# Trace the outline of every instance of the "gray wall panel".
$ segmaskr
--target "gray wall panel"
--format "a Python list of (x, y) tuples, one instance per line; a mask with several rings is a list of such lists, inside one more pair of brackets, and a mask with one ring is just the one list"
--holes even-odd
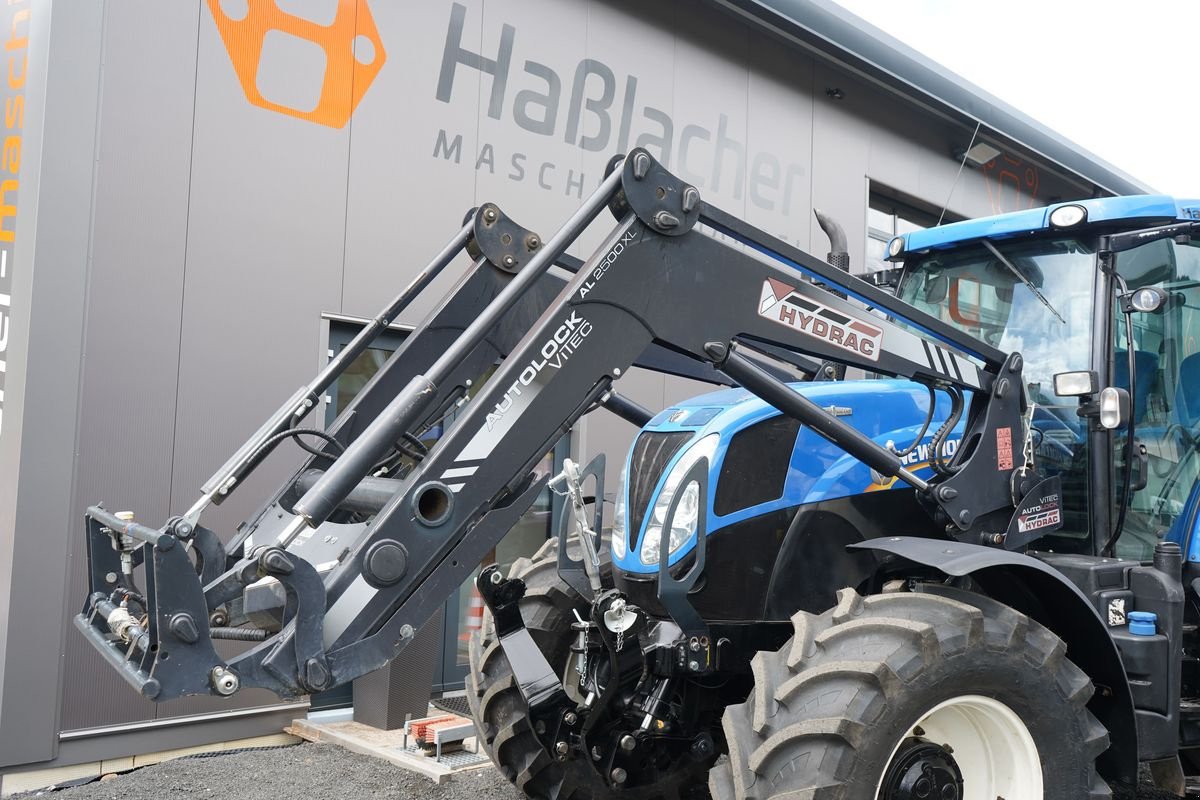
[[(837, 219), (846, 230), (852, 267), (862, 264), (866, 231), (866, 210), (865, 169), (875, 131), (861, 119), (871, 114), (870, 102), (842, 73), (831, 70), (823, 64), (815, 64), (812, 81), (813, 114), (812, 135), (812, 205)], [(822, 255), (827, 251), (827, 241), (814, 219), (809, 219), (811, 249)], [(846, 93), (843, 100), (833, 100), (825, 93), (832, 88), (841, 88)]]
[[(81, 391), (88, 402), (81, 416), (73, 511), (102, 500), (111, 510), (136, 509), (140, 517), (154, 525), (169, 515), (170, 473), (162, 466), (170, 461), (175, 431), (175, 406), (191, 139), (198, 4), (157, 4), (111, 3), (106, 6), (96, 193), (106, 201), (95, 205), (85, 358)], [(65, 648), (62, 729), (68, 730), (154, 717), (154, 706), (134, 693), (82, 637), (70, 632)], [(79, 516), (73, 529), (69, 608), (81, 608), (86, 590), (86, 557)], [(146, 108), (156, 109), (152, 125), (145, 122)], [(143, 25), (152, 26), (157, 35), (145, 37)]]
[[(477, 103), (481, 85), (491, 86), (481, 71), (460, 65), (454, 73), (448, 102), (437, 101), (438, 83), (450, 16), (450, 2), (427, 3), (373, 3), (374, 16), (387, 49), (388, 60), (358, 108), (351, 124), (353, 145), (349, 160), (344, 277), (340, 307), (332, 297), (324, 309), (362, 316), (372, 315), (423, 267), (459, 227), (475, 200), (475, 161), (478, 152)], [(462, 48), (495, 56), (498, 36), (482, 51), (481, 4), (471, 3), (464, 9)], [(433, 286), (431, 298), (448, 289), (466, 263), (450, 269)], [(430, 299), (412, 306), (400, 320), (413, 325), (433, 306)], [(503, 208), (522, 222), (521, 208)], [(444, 149), (438, 149), (439, 135), (445, 131)]]
[[(513, 55), (499, 119), (491, 116), (490, 78), (484, 78), (483, 87), (476, 102), (479, 152), (475, 172), (475, 201), (499, 201), (520, 222), (548, 239), (598, 183), (604, 165), (612, 150), (606, 146), (591, 161), (595, 169), (584, 170), (584, 152), (577, 143), (602, 136), (603, 129), (596, 115), (580, 109), (574, 130), (569, 124), (578, 66), (586, 56), (587, 3), (564, 4), (555, 0), (506, 0), (484, 3), (481, 21), (483, 54), (496, 50), (498, 32), (507, 24), (513, 31)], [(552, 69), (561, 83), (556, 112), (549, 115), (539, 102), (524, 102), (534, 95), (553, 95), (546, 79), (529, 73), (531, 60)], [(600, 97), (602, 80), (593, 75), (585, 77), (583, 97)], [(518, 125), (516, 114), (522, 111), (527, 125), (545, 121), (546, 133), (534, 133)], [(528, 157), (515, 167), (512, 160), (518, 153)], [(588, 253), (577, 248), (575, 254), (584, 257)], [(612, 138), (611, 124), (604, 139)], [(494, 157), (494, 169), (485, 161)], [(621, 89), (614, 79), (613, 92)]]
[[(349, 130), (313, 124), (247, 103), (211, 14), (204, 11), (200, 22), (194, 129), (175, 448), (172, 470), (171, 508), (184, 511), (196, 498), (201, 484), (312, 371), (314, 353), (327, 347), (319, 341), (320, 313), (336, 305), (341, 289)], [(225, 504), (206, 513), (205, 525), (228, 534), (299, 461), (299, 450), (287, 444)], [(230, 703), (207, 697), (182, 700), (158, 707), (158, 717), (228, 708)], [(263, 58), (258, 85), (287, 78), (288, 60)], [(251, 692), (233, 705), (245, 705), (266, 699)], [(306, 6), (313, 17), (322, 4), (314, 0)]]
[[(80, 381), (99, 90), (95, 67), (101, 50), (102, 5), (42, 2), (31, 8), (7, 8), (5, 38), (10, 40), (13, 21), (30, 34), (29, 42), (18, 46), (10, 59), (17, 65), (29, 56), (19, 80), (25, 80), (27, 104), (23, 137), (28, 168), (22, 171), (15, 258), (6, 265), (14, 272), (12, 294), (19, 313), (9, 333), (14, 339), (7, 411), (20, 419), (4, 432), (5, 481), (20, 486), (17, 498), (7, 497), (0, 508), (0, 567), (7, 604), (0, 633), (3, 673), (0, 700), (0, 766), (47, 760), (56, 752), (60, 697), (61, 655), (66, 628), (65, 588), (69, 543), (77, 518), (70, 505), (80, 402)], [(7, 472), (18, 452), (17, 470)]]
[[(809, 246), (809, 228), (812, 205), (813, 106), (816, 101), (812, 94), (812, 61), (790, 51), (773, 38), (756, 33), (752, 35), (749, 48), (751, 61), (758, 67), (749, 73), (747, 105), (747, 144), (748, 148), (746, 221), (803, 249)], [(824, 238), (813, 241), (813, 249), (823, 252)]]

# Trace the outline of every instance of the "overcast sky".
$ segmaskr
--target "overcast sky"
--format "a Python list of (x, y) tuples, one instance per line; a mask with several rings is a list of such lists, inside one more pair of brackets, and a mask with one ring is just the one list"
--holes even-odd
[(1200, 27), (1200, 3), (1195, 0), (1004, 0), (834, 0), (847, 9), (1160, 192), (1186, 197), (1200, 197), (1200, 62), (1196, 56)]

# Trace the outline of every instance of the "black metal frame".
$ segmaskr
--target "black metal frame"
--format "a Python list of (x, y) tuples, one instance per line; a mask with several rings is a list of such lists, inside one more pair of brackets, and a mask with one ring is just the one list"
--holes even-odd
[[(196, 693), (228, 693), (230, 674), (238, 687), (262, 687), (284, 696), (325, 689), (383, 667), (525, 511), (547, 480), (530, 473), (538, 460), (572, 424), (611, 394), (613, 381), (654, 346), (665, 357), (730, 371), (750, 390), (806, 423), (883, 473), (914, 485), (936, 520), (961, 541), (985, 541), (1006, 529), (1019, 494), (1009, 480), (1020, 459), (1024, 402), (1020, 355), (1004, 353), (703, 202), (697, 192), (639, 149), (616, 164), (601, 186), (551, 240), (531, 248), (528, 231), (512, 225), (507, 243), (486, 225), (511, 225), (492, 205), (481, 207), (416, 283), (423, 287), (463, 247), (482, 248), (474, 267), (347, 409), (333, 433), (346, 449), (335, 457), (331, 448), (301, 469), (322, 472), (301, 496), (289, 480), (225, 552), (225, 571), (202, 588), (183, 548), (206, 501), (217, 502), (261, 457), (262, 442), (291, 425), (305, 402), (332, 381), (333, 364), (283, 408), (234, 462), (208, 483), (198, 508), (159, 531), (137, 528), (148, 579), (149, 640), (130, 649), (96, 613), (95, 596), (108, 589), (110, 531), (134, 531), (100, 509), (89, 509), (92, 597), (76, 623), (136, 687), (161, 699)], [(893, 455), (788, 390), (783, 380), (741, 355), (740, 348), (791, 353), (975, 392), (963, 444), (950, 463), (954, 473), (928, 483), (907, 472)], [(504, 360), (452, 425), (367, 522), (348, 521), (339, 507), (404, 436), (418, 431), (464, 397), (469, 381), (501, 356)], [(280, 632), (226, 662), (210, 655), (209, 616), (266, 576), (282, 583), (288, 596)], [(560, 289), (542, 279), (561, 254), (607, 206), (620, 220), (605, 242)], [(305, 546), (322, 527), (358, 537), (322, 580), (305, 559)], [(191, 614), (198, 634), (193, 643), (162, 624), (181, 613)], [(686, 577), (663, 585), (686, 622)], [(412, 299), (406, 291), (371, 327), (382, 329)], [(836, 292), (892, 313), (903, 325), (871, 315)], [(334, 362), (347, 364), (361, 348), (357, 340)], [(386, 576), (369, 555), (388, 552)], [(409, 378), (397, 392), (397, 376)]]

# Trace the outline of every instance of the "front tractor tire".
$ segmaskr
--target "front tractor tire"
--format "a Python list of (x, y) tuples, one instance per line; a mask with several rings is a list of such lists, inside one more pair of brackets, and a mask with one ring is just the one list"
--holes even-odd
[(758, 653), (752, 663), (756, 687), (744, 703), (727, 707), (722, 723), (731, 754), (713, 769), (709, 782), (714, 800), (914, 800), (927, 797), (942, 800), (1026, 800), (1098, 800), (1112, 797), (1094, 762), (1108, 747), (1108, 733), (1086, 707), (1094, 688), (1089, 678), (1065, 657), (1065, 644), (1046, 628), (1003, 604), (970, 592), (939, 586), (922, 591), (860, 596), (851, 589), (841, 590), (836, 608), (819, 616), (800, 612), (793, 617), (794, 638), (779, 651)]
[[(707, 797), (706, 783), (709, 765), (689, 759), (669, 767), (653, 785), (623, 787), (618, 793), (607, 786), (590, 764), (577, 757), (558, 762), (543, 750), (528, 720), (528, 707), (513, 677), (511, 667), (497, 639), (490, 611), (485, 611), (481, 627), (472, 637), (469, 649), (470, 666), (466, 693), (481, 746), (506, 778), (529, 797), (547, 800), (597, 800), (619, 796), (631, 800), (689, 800), (696, 797)], [(557, 575), (557, 539), (551, 539), (530, 559), (515, 560), (508, 575), (523, 580), (528, 590), (519, 605), (526, 628), (551, 665), (564, 674), (572, 656), (570, 649), (575, 610), (587, 618), (588, 604)], [(603, 572), (611, 569), (607, 547), (601, 554)], [(572, 546), (572, 555), (577, 559), (581, 554)]]

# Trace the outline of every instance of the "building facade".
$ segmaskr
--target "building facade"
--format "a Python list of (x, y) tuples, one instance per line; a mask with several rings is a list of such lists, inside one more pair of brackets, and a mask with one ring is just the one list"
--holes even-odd
[[(0, 650), (0, 771), (22, 771), (276, 731), (305, 707), (249, 692), (233, 702), (199, 697), (157, 707), (134, 694), (70, 625), (86, 591), (81, 512), (98, 500), (156, 526), (193, 503), (203, 482), (252, 431), (426, 263), (474, 205), (493, 201), (523, 225), (548, 237), (599, 183), (611, 155), (644, 146), (721, 208), (816, 254), (829, 248), (811, 212), (818, 207), (846, 227), (855, 272), (877, 269), (886, 238), (914, 227), (1097, 195), (1145, 191), (1144, 187), (823, 0), (426, 0), (181, 0), (171, 3), (12, 1), (0, 13), (9, 80), (0, 88), (7, 130), (0, 161)], [(299, 451), (281, 452), (227, 503), (206, 513), (204, 524), (227, 535), (296, 464)], [(592, 414), (544, 463), (607, 451), (618, 462), (635, 431), (615, 418)], [(457, 643), (470, 630), (472, 599), (466, 589), (447, 608), (435, 685), (452, 686), (463, 670)], [(617, 386), (653, 410), (705, 387), (634, 369)], [(511, 560), (546, 536), (545, 507), (497, 557)], [(331, 413), (356, 389), (353, 374), (327, 398)], [(600, 223), (572, 254), (584, 258), (606, 230)], [(361, 364), (360, 381), (387, 355), (377, 351)], [(432, 306), (412, 307), (401, 322), (411, 326)], [(460, 271), (450, 269), (428, 298), (445, 291)]]

